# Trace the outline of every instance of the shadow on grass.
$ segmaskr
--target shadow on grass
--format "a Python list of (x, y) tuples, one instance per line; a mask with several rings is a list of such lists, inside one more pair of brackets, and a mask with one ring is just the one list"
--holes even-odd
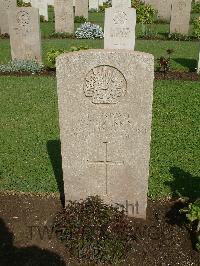
[(51, 140), (47, 142), (47, 148), (48, 152), (51, 162), (56, 180), (60, 195), (60, 199), (63, 206), (64, 206), (65, 199), (64, 194), (64, 185), (62, 168), (62, 164), (61, 149), (61, 145), (60, 140)]
[(189, 198), (192, 202), (193, 201), (200, 197), (200, 177), (196, 176), (192, 176), (190, 173), (186, 172), (181, 169), (177, 167), (173, 167), (170, 169), (170, 173), (173, 175), (174, 179), (173, 181), (164, 183), (171, 187), (172, 195), (174, 197), (180, 196)]
[(16, 266), (33, 265), (42, 266), (55, 265), (60, 266), (64, 266), (65, 264), (64, 262), (59, 255), (56, 254), (47, 250), (41, 249), (36, 246), (32, 246), (28, 247), (18, 248), (13, 245), (14, 237), (13, 233), (9, 232), (8, 228), (7, 228), (5, 223), (0, 217), (0, 265), (3, 266), (10, 266), (8, 265)]
[(194, 59), (178, 58), (173, 58), (174, 61), (179, 64), (186, 68), (188, 68), (190, 72), (195, 72), (197, 67), (197, 61)]
[[(184, 171), (178, 167), (172, 167), (169, 172), (173, 175), (174, 179), (174, 180), (170, 182), (166, 182), (164, 183), (171, 187), (172, 195), (172, 196), (176, 198), (181, 196), (181, 197), (190, 199), (189, 200), (189, 202), (193, 202), (198, 198), (200, 198), (200, 177), (198, 176), (193, 176), (189, 173)], [(187, 225), (188, 220), (187, 219), (185, 214), (180, 213), (180, 210), (187, 206), (188, 204), (187, 202), (181, 201), (179, 200), (175, 202), (166, 216), (167, 220), (170, 224), (175, 225), (175, 224), (179, 226)], [(193, 248), (194, 249), (195, 249), (196, 241), (196, 229), (193, 228), (193, 230), (189, 229), (189, 232)]]

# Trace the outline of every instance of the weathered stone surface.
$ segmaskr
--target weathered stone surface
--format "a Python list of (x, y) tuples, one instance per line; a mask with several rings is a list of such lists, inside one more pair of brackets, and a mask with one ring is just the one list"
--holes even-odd
[(89, 0), (89, 10), (98, 10), (99, 8), (99, 0)]
[(47, 0), (47, 4), (53, 6), (54, 6), (54, 0)]
[(130, 7), (131, 7), (131, 0), (112, 0), (112, 7), (119, 8), (119, 9), (123, 7), (127, 8)]
[(47, 0), (31, 0), (31, 3), (32, 7), (38, 8), (39, 10), (40, 17), (41, 16), (43, 16), (46, 22), (47, 20), (48, 22), (48, 5)]
[(172, 10), (170, 26), (170, 33), (180, 33), (186, 35), (187, 35), (189, 31), (189, 27), (191, 8), (191, 0), (174, 0), (172, 3)]
[(0, 0), (0, 33), (3, 34), (7, 34), (5, 33), (9, 34), (9, 30), (8, 15), (8, 11), (13, 9), (16, 8), (16, 0)]
[(149, 4), (158, 11), (158, 12), (157, 16), (159, 20), (164, 21), (170, 21), (171, 15), (171, 10), (172, 0), (145, 0), (144, 2), (147, 4)]
[(75, 16), (82, 16), (86, 18), (87, 20), (88, 18), (88, 0), (76, 0), (75, 3)]
[(55, 12), (55, 31), (57, 32), (61, 32), (74, 33), (74, 15), (73, 4), (73, 0), (55, 0), (54, 10)]
[(112, 7), (106, 9), (105, 14), (104, 36), (104, 49), (127, 49), (134, 50), (135, 44), (135, 36), (136, 16), (136, 12), (134, 8), (128, 8), (124, 7), (118, 8)]
[(41, 62), (41, 48), (40, 31), (40, 27), (39, 14), (38, 9), (31, 7), (19, 7), (14, 10), (9, 11), (8, 15), (9, 19), (10, 37), (12, 59), (23, 59), (27, 60), (32, 59)]
[(62, 165), (63, 171), (66, 203), (70, 200), (80, 200), (92, 195), (99, 195), (106, 203), (119, 204), (124, 207), (130, 216), (145, 218), (146, 214), (149, 167), (152, 111), (154, 68), (154, 60), (152, 55), (144, 53), (131, 51), (103, 50), (90, 50), (61, 55), (57, 59), (57, 77), (59, 104), (59, 115), (62, 152)]

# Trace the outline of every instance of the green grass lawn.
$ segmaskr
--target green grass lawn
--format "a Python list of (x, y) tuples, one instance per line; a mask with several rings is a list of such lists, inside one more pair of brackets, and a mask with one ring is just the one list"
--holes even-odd
[[(172, 57), (172, 68), (175, 70), (194, 71), (197, 66), (197, 63), (199, 51), (199, 42), (187, 42), (189, 41), (182, 42), (172, 41), (140, 40), (136, 40), (136, 45), (135, 50), (145, 52), (152, 53), (155, 57), (155, 59), (161, 56), (166, 55), (166, 49), (174, 49), (175, 51)], [(47, 57), (47, 52), (53, 48), (60, 49), (58, 48), (63, 48), (67, 50), (72, 46), (87, 45), (91, 48), (95, 49), (98, 48), (103, 48), (103, 40), (85, 40), (67, 39), (69, 40), (61, 39), (53, 39), (49, 40), (45, 39), (42, 41), (43, 59), (43, 63), (48, 66)], [(0, 64), (4, 64), (10, 60), (11, 60), (9, 40), (0, 40)]]
[[(54, 22), (54, 12), (52, 7), (49, 7), (49, 22), (42, 22), (41, 25), (41, 33), (43, 38), (49, 38), (49, 35), (55, 31)], [(166, 36), (169, 32), (169, 23), (167, 24), (162, 24), (164, 23), (159, 24), (155, 23), (157, 24), (147, 25), (146, 24), (147, 29), (148, 29), (153, 33), (158, 35), (159, 36), (163, 37), (164, 35)], [(88, 20), (89, 22), (97, 24), (104, 28), (104, 13), (90, 12), (89, 11), (89, 16)], [(139, 24), (137, 24), (136, 27), (136, 35), (137, 37), (141, 35), (142, 31), (142, 26)], [(200, 14), (191, 14), (191, 20), (192, 22), (193, 18), (200, 16)], [(80, 25), (80, 23), (75, 23), (75, 31)], [(192, 30), (192, 25), (190, 25), (190, 29), (189, 33), (191, 36)]]
[[(11, 190), (27, 192), (58, 192), (57, 182), (61, 185), (60, 155), (57, 96), (56, 91), (56, 80), (52, 77), (0, 77), (0, 98), (1, 126), (0, 149), (1, 153), (0, 157), (0, 190)], [(199, 161), (200, 155), (199, 142), (200, 92), (198, 82), (169, 81), (156, 81), (154, 93), (153, 116), (150, 177), (149, 195), (153, 198), (167, 197), (174, 194), (176, 190), (183, 193), (184, 195), (189, 194), (195, 196), (200, 190), (200, 174)]]

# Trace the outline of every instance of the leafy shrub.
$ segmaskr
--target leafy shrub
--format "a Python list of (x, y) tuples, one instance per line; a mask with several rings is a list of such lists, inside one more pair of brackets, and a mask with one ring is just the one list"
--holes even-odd
[(40, 22), (45, 22), (45, 17), (42, 15), (40, 15)]
[(8, 33), (3, 33), (5, 34), (0, 34), (0, 38), (2, 39), (6, 39), (10, 37)]
[(100, 12), (104, 13), (106, 8), (108, 8), (112, 6), (112, 2), (113, 1), (109, 0), (105, 2), (104, 1), (102, 6), (101, 4), (99, 7), (99, 12)]
[(99, 25), (93, 24), (89, 22), (86, 22), (80, 26), (76, 31), (75, 34), (76, 38), (81, 39), (88, 39), (103, 38), (104, 35), (103, 32), (102, 28)]
[(54, 32), (50, 34), (49, 37), (52, 38), (58, 38), (63, 39), (68, 38), (72, 38), (75, 36), (73, 34), (65, 32)]
[(104, 204), (98, 196), (94, 197), (90, 197), (85, 200), (79, 202), (75, 201), (70, 201), (66, 208), (56, 217), (54, 225), (55, 231), (64, 243), (69, 252), (74, 256), (85, 262), (104, 263), (109, 263), (112, 265), (118, 264), (124, 260), (134, 247), (134, 236), (133, 232), (134, 230), (130, 220), (123, 211), (119, 211), (116, 207)]
[(17, 6), (20, 7), (30, 7), (31, 5), (31, 3), (26, 3), (22, 0), (17, 0)]
[(74, 21), (76, 23), (83, 23), (87, 21), (87, 19), (85, 17), (81, 16), (75, 16)]
[(161, 56), (161, 57), (157, 59), (158, 67), (157, 66), (158, 71), (163, 72), (165, 75), (169, 70), (170, 72), (171, 66), (171, 54), (175, 52), (174, 51), (173, 49), (167, 49), (166, 51), (168, 55), (168, 57), (164, 56)]
[(200, 13), (200, 2), (195, 2), (197, 3), (192, 3), (192, 13)]
[(34, 60), (16, 60), (16, 59), (14, 60), (9, 62), (8, 64), (4, 65), (0, 65), (0, 72), (4, 72), (2, 73), (9, 72), (26, 72), (37, 73), (42, 71), (43, 70), (43, 66), (39, 64)]
[(192, 23), (193, 27), (193, 36), (199, 39), (200, 39), (200, 17), (196, 18), (195, 18)]
[(188, 206), (188, 208), (185, 208), (181, 210), (181, 213), (185, 213), (187, 218), (191, 223), (195, 223), (196, 231), (196, 248), (200, 253), (200, 199), (197, 199), (194, 203), (190, 203)]
[(168, 35), (168, 39), (176, 41), (189, 41), (191, 39), (190, 36), (175, 32), (176, 33), (171, 33)]
[(152, 24), (154, 22), (157, 12), (151, 5), (143, 3), (141, 0), (132, 0), (132, 8), (133, 6), (136, 10), (137, 18), (137, 23), (148, 24)]
[(74, 52), (74, 51), (85, 50), (89, 49), (89, 47), (87, 46), (81, 46), (75, 47), (77, 46), (71, 46), (69, 50), (61, 49), (52, 49), (48, 52), (47, 53), (47, 59), (51, 66), (54, 67), (55, 67), (56, 59), (56, 57), (63, 53)]

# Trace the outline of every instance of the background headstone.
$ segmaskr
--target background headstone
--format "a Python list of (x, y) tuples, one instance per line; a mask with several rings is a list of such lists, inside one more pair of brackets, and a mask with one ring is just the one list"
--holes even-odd
[(65, 54), (57, 58), (57, 76), (59, 107), (59, 114), (62, 154), (62, 163), (66, 203), (70, 200), (80, 200), (92, 195), (98, 195), (107, 203), (117, 204), (124, 206), (129, 215), (140, 218), (145, 218), (146, 214), (148, 183), (150, 150), (154, 70), (154, 60), (152, 55), (144, 53), (131, 51), (122, 51), (91, 50)]
[(41, 48), (40, 29), (40, 25), (39, 14), (38, 9), (31, 7), (19, 7), (15, 9), (10, 11), (9, 12), (9, 21), (10, 37), (11, 51), (12, 59), (37, 60), (35, 61), (41, 62)]
[(188, 34), (189, 30), (190, 17), (191, 9), (191, 0), (173, 0), (172, 5), (172, 10), (170, 26), (170, 33), (180, 33), (186, 35)]
[(89, 10), (98, 10), (99, 8), (99, 0), (89, 0)]
[(121, 7), (114, 8), (116, 7), (107, 8), (105, 11), (105, 15), (104, 36), (104, 49), (127, 49), (134, 50), (135, 44), (135, 37), (136, 15), (136, 10), (133, 8), (122, 6)]
[(131, 0), (112, 0), (112, 7), (119, 8), (124, 7), (128, 8), (126, 7), (131, 7)]
[(15, 9), (17, 4), (16, 5), (16, 0), (0, 0), (0, 33), (3, 34), (7, 34), (5, 33), (9, 34), (9, 30), (8, 15), (8, 11), (11, 10)]
[(164, 21), (168, 21), (169, 23), (171, 16), (171, 10), (172, 0), (145, 0), (144, 2), (147, 4), (149, 4), (155, 9), (158, 11), (157, 18), (158, 16), (158, 20)]
[(75, 16), (82, 16), (86, 18), (87, 20), (88, 18), (88, 0), (76, 0), (75, 3)]
[(54, 0), (47, 0), (47, 4), (53, 6), (54, 6)]
[(199, 53), (199, 58), (198, 62), (197, 73), (200, 74), (200, 51)]
[(73, 4), (73, 0), (55, 0), (54, 8), (55, 16), (55, 31), (57, 32), (61, 32), (74, 33), (74, 15)]
[(47, 0), (31, 0), (31, 3), (32, 7), (38, 8), (39, 10), (39, 15), (44, 17), (45, 21), (48, 21), (48, 5)]

